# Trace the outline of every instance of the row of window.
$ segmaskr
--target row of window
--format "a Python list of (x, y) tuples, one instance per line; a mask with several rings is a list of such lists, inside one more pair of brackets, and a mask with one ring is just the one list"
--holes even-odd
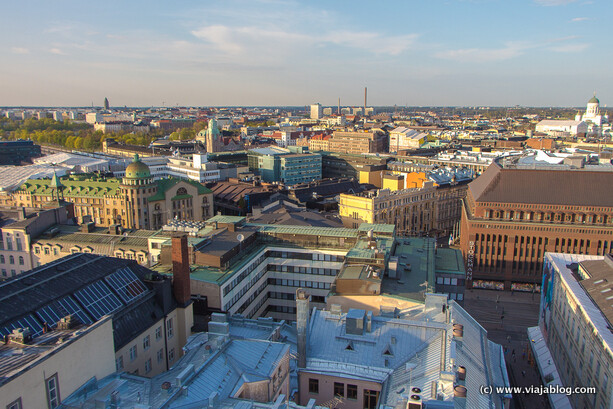
[[(13, 255), (9, 255), (9, 264), (15, 265), (15, 259)], [(20, 265), (24, 265), (24, 258), (23, 256), (19, 256), (18, 259), (18, 264)], [(0, 264), (4, 264), (6, 263), (4, 255), (0, 254)]]

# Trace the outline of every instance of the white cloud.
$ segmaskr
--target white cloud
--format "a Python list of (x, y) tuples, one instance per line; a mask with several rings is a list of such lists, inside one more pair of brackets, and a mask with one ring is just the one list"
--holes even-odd
[(332, 44), (340, 46), (364, 50), (376, 54), (385, 54), (396, 56), (411, 48), (419, 36), (415, 34), (410, 34), (398, 36), (387, 36), (376, 32), (341, 31), (306, 34), (297, 31), (278, 29), (266, 29), (254, 26), (232, 27), (221, 25), (213, 25), (200, 28), (191, 32), (194, 36), (211, 44), (217, 49), (229, 54), (239, 54), (249, 50), (252, 54), (256, 49), (260, 52), (272, 51), (281, 49), (286, 51), (292, 49), (296, 52), (302, 52), (307, 46), (323, 46)]
[(550, 47), (549, 49), (556, 52), (565, 53), (572, 53), (581, 52), (585, 50), (590, 47), (590, 44), (584, 43), (574, 43), (572, 44), (565, 44), (553, 47)]
[(550, 39), (539, 43), (517, 42), (508, 42), (504, 44), (504, 47), (487, 49), (483, 48), (472, 48), (442, 51), (434, 54), (435, 57), (463, 62), (471, 62), (475, 63), (494, 62), (508, 60), (522, 55), (529, 50), (548, 50), (556, 52), (566, 53), (581, 52), (588, 48), (591, 44), (572, 42), (573, 41), (579, 39), (579, 36), (569, 36), (565, 37)]
[(543, 6), (557, 6), (569, 4), (578, 1), (576, 0), (535, 0), (536, 3)]
[(55, 47), (50, 49), (49, 48), (49, 52), (53, 54), (60, 55), (66, 55), (66, 53), (60, 49)]
[(504, 47), (491, 49), (472, 48), (442, 51), (434, 54), (438, 58), (446, 59), (464, 62), (475, 62), (479, 63), (484, 62), (491, 62), (507, 60), (522, 55), (525, 50), (535, 47), (526, 43), (507, 42)]
[(571, 19), (571, 22), (580, 22), (592, 20), (591, 18), (585, 17), (579, 17)]
[(11, 50), (12, 53), (17, 54), (28, 54), (30, 53), (29, 49), (21, 47), (12, 47)]

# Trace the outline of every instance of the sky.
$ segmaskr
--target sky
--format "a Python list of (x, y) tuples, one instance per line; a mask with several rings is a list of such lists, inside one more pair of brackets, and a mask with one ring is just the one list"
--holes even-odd
[(613, 101), (610, 0), (392, 0), (367, 1), (320, 0), (116, 1), (30, 0), (26, 2), (6, 0), (0, 18), (0, 106), (101, 106), (106, 96), (113, 106), (303, 106), (318, 102), (325, 106), (354, 106), (363, 104), (364, 87), (368, 87), (369, 106), (584, 106), (595, 91), (603, 106)]

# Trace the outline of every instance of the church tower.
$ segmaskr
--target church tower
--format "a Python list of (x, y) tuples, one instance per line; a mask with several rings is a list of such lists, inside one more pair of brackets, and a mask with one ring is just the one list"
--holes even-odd
[(206, 149), (207, 153), (220, 152), (222, 148), (223, 143), (221, 139), (221, 135), (215, 118), (211, 118), (208, 124), (206, 135)]
[(148, 198), (157, 193), (157, 185), (153, 180), (148, 166), (140, 160), (138, 154), (136, 154), (132, 163), (127, 166), (124, 178), (122, 180), (121, 187), (125, 202), (126, 215), (122, 219), (121, 223), (123, 227), (131, 229), (149, 229), (151, 216), (150, 217), (148, 206)]

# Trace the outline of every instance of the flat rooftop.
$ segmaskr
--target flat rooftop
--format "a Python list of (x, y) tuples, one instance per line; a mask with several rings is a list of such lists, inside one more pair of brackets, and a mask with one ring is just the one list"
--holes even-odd
[(425, 293), (434, 291), (435, 283), (435, 257), (434, 253), (435, 239), (412, 237), (411, 238), (398, 238), (394, 255), (398, 257), (398, 278), (396, 279), (387, 277), (383, 279), (381, 287), (381, 293), (387, 295), (397, 296), (421, 302), (425, 301)]

